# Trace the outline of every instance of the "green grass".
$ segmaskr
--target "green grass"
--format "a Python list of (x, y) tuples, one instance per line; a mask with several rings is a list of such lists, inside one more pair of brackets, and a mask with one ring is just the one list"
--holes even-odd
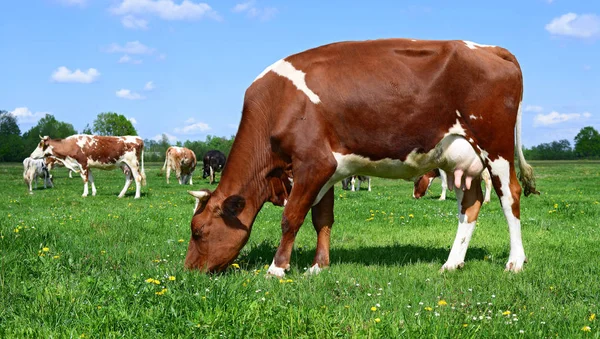
[[(22, 179), (22, 167), (16, 164), (0, 165), (0, 337), (58, 338), (67, 337), (198, 337), (203, 338), (288, 337), (292, 338), (367, 337), (600, 337), (600, 321), (589, 317), (600, 312), (600, 261), (600, 162), (533, 162), (541, 195), (522, 199), (523, 240), (529, 262), (521, 274), (503, 272), (509, 249), (508, 228), (495, 193), (491, 203), (483, 207), (462, 271), (439, 274), (439, 269), (446, 259), (456, 231), (456, 203), (452, 192), (446, 202), (437, 201), (441, 189), (437, 180), (426, 197), (418, 201), (411, 199), (411, 182), (373, 179), (373, 191), (347, 192), (336, 186), (335, 223), (332, 233), (331, 267), (317, 276), (304, 276), (304, 271), (311, 263), (317, 237), (308, 219), (298, 235), (287, 280), (265, 279), (265, 265), (270, 264), (280, 238), (281, 208), (266, 204), (255, 222), (251, 238), (237, 261), (241, 268), (211, 276), (183, 270), (183, 260), (186, 253), (193, 202), (184, 185), (166, 184), (157, 164), (146, 165), (148, 181), (140, 200), (133, 200), (133, 187), (123, 199), (116, 198), (125, 180), (119, 171), (94, 171), (99, 195), (82, 198), (82, 179), (69, 179), (64, 168), (54, 171), (56, 188), (36, 191), (30, 196)], [(196, 174), (194, 189), (210, 186)]]

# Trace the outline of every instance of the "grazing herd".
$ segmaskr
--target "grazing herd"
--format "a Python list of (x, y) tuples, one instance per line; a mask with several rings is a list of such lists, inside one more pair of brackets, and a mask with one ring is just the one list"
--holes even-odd
[[(522, 270), (526, 259), (521, 237), (520, 204), (522, 190), (515, 169), (518, 162), (525, 196), (537, 193), (533, 171), (522, 154), (520, 128), (523, 92), (522, 72), (516, 58), (504, 48), (465, 41), (433, 41), (402, 39), (384, 39), (371, 41), (335, 43), (312, 49), (281, 59), (265, 69), (246, 90), (240, 125), (228, 159), (219, 151), (210, 151), (203, 158), (203, 178), (209, 177), (212, 185), (216, 173), (222, 171), (222, 178), (215, 190), (188, 191), (196, 198), (185, 267), (208, 272), (223, 271), (234, 261), (248, 240), (256, 216), (266, 202), (284, 207), (281, 223), (281, 240), (267, 274), (282, 277), (288, 269), (295, 238), (309, 211), (317, 235), (316, 252), (308, 273), (317, 273), (330, 264), (330, 236), (334, 219), (334, 184), (343, 180), (343, 187), (359, 190), (361, 182), (366, 181), (371, 191), (370, 176), (415, 181), (413, 196), (418, 199), (424, 195), (435, 177), (441, 177), (443, 185), (441, 200), (445, 199), (446, 187), (455, 191), (458, 208), (458, 227), (456, 237), (442, 271), (463, 267), (466, 253), (482, 204), (488, 201), (492, 184), (498, 196), (509, 228), (510, 250), (506, 270), (517, 272)], [(83, 196), (88, 196), (88, 181), (92, 186), (92, 195), (97, 194), (91, 168), (109, 169), (121, 166), (127, 179), (119, 197), (124, 195), (133, 180), (136, 184), (135, 198), (140, 198), (140, 186), (145, 184), (142, 138), (134, 137), (111, 137), (76, 135), (61, 140), (44, 137), (26, 162), (24, 176), (29, 184), (39, 175), (50, 186), (52, 181), (43, 158), (51, 159), (80, 174), (84, 182)], [(191, 184), (196, 162), (194, 152), (180, 147), (169, 147), (163, 168), (168, 184), (171, 169), (175, 170), (179, 184)], [(486, 184), (485, 200), (481, 188), (482, 177)]]

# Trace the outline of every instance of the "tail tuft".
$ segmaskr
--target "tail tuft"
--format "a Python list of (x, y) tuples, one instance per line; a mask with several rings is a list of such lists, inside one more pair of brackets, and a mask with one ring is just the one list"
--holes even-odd
[(536, 185), (533, 168), (530, 165), (523, 161), (523, 162), (520, 161), (519, 165), (520, 169), (519, 178), (522, 184), (525, 197), (529, 196), (531, 194), (535, 194), (539, 196), (540, 192), (536, 190)]

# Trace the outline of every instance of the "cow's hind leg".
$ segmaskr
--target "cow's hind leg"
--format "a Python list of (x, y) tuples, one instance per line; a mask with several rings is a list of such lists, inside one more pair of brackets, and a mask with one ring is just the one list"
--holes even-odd
[(501, 205), (508, 224), (510, 236), (510, 252), (508, 261), (506, 265), (506, 270), (517, 272), (521, 271), (526, 258), (522, 242), (520, 218), (520, 203), (521, 187), (518, 182), (512, 158), (509, 160), (499, 157), (498, 159), (489, 162), (489, 168), (491, 173), (493, 186), (500, 199)]
[(92, 192), (92, 196), (95, 196), (97, 191), (95, 185), (94, 178), (92, 173), (89, 169), (88, 171), (88, 177), (90, 184), (91, 182)]
[(478, 215), (483, 200), (483, 196), (479, 177), (475, 179), (473, 184), (468, 190), (463, 191), (459, 188), (455, 188), (458, 208), (458, 227), (456, 237), (451, 249), (449, 256), (445, 264), (442, 266), (441, 271), (452, 270), (463, 267), (466, 254), (471, 237), (473, 233)]
[(166, 177), (166, 181), (168, 185), (169, 183), (169, 181), (171, 169), (171, 165), (169, 161), (167, 159)]
[(439, 169), (441, 183), (442, 191), (441, 195), (439, 199), (440, 200), (446, 200), (446, 195), (448, 187), (448, 183), (447, 181), (448, 179), (446, 174), (443, 170)]
[(313, 225), (317, 233), (317, 244), (315, 256), (311, 267), (307, 273), (312, 274), (318, 274), (323, 267), (329, 266), (330, 233), (334, 220), (333, 208), (334, 204), (334, 189), (332, 186), (318, 204), (312, 207), (312, 219)]
[(84, 183), (84, 190), (82, 196), (83, 197), (87, 197), (89, 193), (88, 188), (88, 171), (82, 168), (80, 172), (80, 176), (81, 176)]
[[(296, 235), (303, 222), (309, 210), (312, 206), (317, 198), (320, 191), (334, 173), (337, 163), (330, 154), (329, 157), (321, 157), (321, 162), (315, 159), (309, 163), (293, 163), (294, 173), (294, 185), (284, 210), (281, 226), (282, 228), (282, 237), (277, 251), (273, 261), (267, 272), (270, 275), (281, 277), (285, 276), (285, 270), (289, 269), (290, 258)], [(320, 170), (315, 171), (316, 167)]]
[(133, 178), (131, 169), (127, 170), (124, 171), (124, 172), (126, 179), (125, 184), (122, 190), (118, 196), (120, 198), (121, 198), (125, 195), (131, 184)]

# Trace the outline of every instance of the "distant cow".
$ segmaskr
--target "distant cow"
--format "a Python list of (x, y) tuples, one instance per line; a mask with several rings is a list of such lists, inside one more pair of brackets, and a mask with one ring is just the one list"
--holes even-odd
[(135, 198), (140, 198), (140, 186), (146, 184), (143, 161), (144, 144), (142, 138), (135, 136), (123, 136), (119, 137), (113, 136), (74, 135), (64, 139), (51, 139), (47, 136), (43, 137), (38, 146), (30, 156), (36, 159), (53, 156), (63, 162), (66, 167), (80, 174), (84, 182), (84, 197), (88, 195), (88, 180), (92, 184), (92, 195), (97, 195), (91, 168), (97, 168), (107, 170), (121, 166), (126, 176), (125, 186), (118, 196), (123, 197), (134, 179), (136, 184)]
[(371, 191), (371, 177), (369, 176), (356, 175), (349, 177), (348, 177), (342, 180), (342, 189), (346, 190), (350, 189), (352, 191), (360, 191), (360, 189), (361, 183), (367, 181), (368, 183), (368, 191)]
[[(415, 199), (419, 199), (425, 195), (429, 188), (432, 182), (436, 177), (440, 177), (442, 189), (442, 192), (439, 200), (446, 200), (446, 192), (448, 187), (447, 176), (443, 170), (439, 169), (434, 169), (415, 180), (414, 185), (413, 196)], [(481, 177), (484, 182), (486, 187), (485, 194), (484, 203), (488, 203), (490, 201), (492, 184), (491, 178), (488, 170), (486, 169), (481, 173)]]
[(175, 170), (179, 184), (193, 184), (193, 175), (197, 163), (195, 153), (190, 149), (183, 147), (171, 146), (166, 150), (165, 162), (162, 170), (166, 170), (166, 180), (168, 185), (169, 183), (170, 173), (171, 169)]
[[(59, 160), (53, 157), (46, 157), (45, 159), (48, 170), (48, 171), (52, 171), (55, 167), (65, 167), (65, 165)], [(72, 173), (74, 172), (70, 169), (68, 169), (69, 171), (69, 178), (72, 178)]]
[[(412, 179), (437, 168), (444, 170), (455, 187), (458, 210), (458, 225), (456, 237), (442, 271), (462, 268), (483, 200), (480, 179), (484, 169), (489, 169), (509, 228), (510, 244), (506, 270), (520, 272), (526, 260), (521, 233), (521, 189), (515, 168), (518, 163), (525, 195), (537, 192), (532, 168), (525, 160), (521, 146), (521, 124), (523, 89), (523, 77), (517, 58), (504, 48), (465, 41), (423, 41), (411, 39), (383, 39), (379, 40), (340, 42), (318, 47), (278, 60), (259, 74), (245, 93), (240, 124), (221, 180), (214, 192), (204, 191), (191, 192), (200, 201), (190, 226), (191, 235), (185, 262), (186, 267), (212, 272), (224, 270), (233, 262), (249, 239), (253, 223), (265, 202), (287, 199), (281, 221), (282, 238), (267, 273), (281, 278), (289, 267), (296, 237), (309, 211), (317, 234), (316, 252), (309, 272), (316, 273), (330, 263), (330, 238), (334, 216), (334, 184), (351, 175), (368, 175), (394, 179)], [(273, 189), (286, 181), (280, 171), (289, 167), (295, 180), (291, 192)], [(360, 230), (366, 234), (369, 230), (366, 224)]]
[(28, 185), (29, 193), (32, 194), (32, 182), (34, 183), (37, 191), (37, 177), (42, 178), (44, 184), (44, 188), (53, 187), (52, 175), (49, 174), (48, 168), (44, 159), (34, 159), (28, 156), (23, 162), (24, 169), (23, 176), (25, 183)]
[(210, 176), (210, 185), (215, 181), (215, 172), (221, 172), (225, 165), (226, 159), (225, 155), (221, 152), (217, 150), (210, 150), (204, 155), (203, 162), (203, 179)]

